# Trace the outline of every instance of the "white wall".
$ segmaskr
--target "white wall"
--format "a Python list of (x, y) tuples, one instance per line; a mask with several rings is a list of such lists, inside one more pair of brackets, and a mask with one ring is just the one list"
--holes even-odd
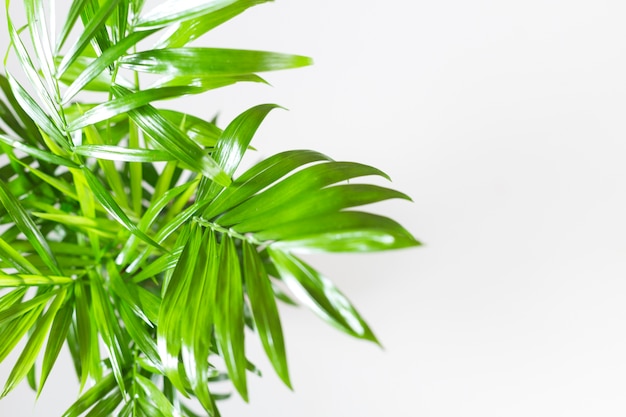
[[(254, 143), (262, 155), (289, 148), (316, 148), (336, 158), (367, 162), (388, 172), (394, 180), (393, 186), (413, 196), (415, 203), (396, 202), (381, 204), (378, 209), (398, 219), (427, 244), (424, 248), (387, 254), (319, 257), (313, 261), (339, 284), (369, 320), (387, 349), (348, 339), (301, 309), (284, 308), (283, 314), (295, 394), (280, 386), (254, 340), (249, 351), (266, 372), (263, 380), (251, 377), (251, 405), (235, 399), (222, 403), (223, 416), (418, 416), (422, 417), (493, 416), (623, 416), (626, 412), (626, 280), (626, 163), (625, 2), (615, 0), (435, 1), (282, 0), (260, 6), (213, 33), (206, 42), (211, 45), (266, 49), (307, 54), (317, 59), (315, 67), (267, 76), (275, 87), (242, 86), (194, 100), (195, 108), (223, 109), (223, 122), (254, 103), (278, 102), (292, 111), (272, 113)], [(70, 376), (56, 374), (33, 415), (27, 387), (0, 401), (0, 416), (55, 416), (75, 395)], [(8, 365), (0, 365), (0, 376), (8, 375)]]

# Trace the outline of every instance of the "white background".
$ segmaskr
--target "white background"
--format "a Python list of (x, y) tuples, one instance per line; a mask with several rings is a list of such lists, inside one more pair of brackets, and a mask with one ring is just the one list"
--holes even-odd
[[(262, 157), (287, 148), (314, 148), (337, 158), (373, 164), (391, 175), (394, 187), (410, 194), (416, 203), (394, 201), (374, 208), (397, 219), (426, 244), (423, 248), (383, 254), (317, 257), (311, 261), (345, 291), (371, 323), (386, 350), (342, 335), (303, 309), (282, 309), (295, 393), (282, 387), (260, 352), (259, 343), (250, 338), (250, 355), (265, 370), (263, 378), (250, 377), (251, 404), (245, 405), (237, 398), (221, 403), (222, 415), (227, 416), (418, 416), (422, 417), (495, 416), (622, 416), (626, 414), (626, 139), (626, 46), (625, 3), (621, 1), (534, 0), (520, 1), (439, 0), (435, 1), (282, 0), (256, 7), (208, 36), (207, 45), (300, 53), (315, 57), (315, 67), (267, 75), (273, 86), (239, 86), (193, 99), (195, 112), (208, 117), (221, 108), (223, 124), (254, 103), (277, 102), (291, 110), (271, 113), (254, 142)], [(22, 387), (0, 402), (1, 416), (57, 416), (76, 396), (76, 385), (71, 374), (56, 372), (34, 410), (29, 389)], [(11, 363), (0, 364), (0, 376), (5, 380)]]

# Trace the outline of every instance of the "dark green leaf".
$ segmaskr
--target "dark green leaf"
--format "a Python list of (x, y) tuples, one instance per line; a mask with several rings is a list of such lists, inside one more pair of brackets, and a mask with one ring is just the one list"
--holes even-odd
[(230, 377), (236, 389), (244, 400), (248, 400), (246, 376), (246, 363), (244, 339), (243, 294), (241, 273), (239, 260), (233, 240), (228, 235), (224, 235), (221, 245), (216, 301), (215, 330), (220, 352), (224, 359)]
[(51, 327), (46, 348), (42, 365), (41, 376), (37, 395), (40, 395), (43, 388), (53, 366), (56, 361), (68, 333), (72, 321), (72, 317), (74, 310), (74, 306), (72, 300), (68, 300), (65, 304), (58, 312)]

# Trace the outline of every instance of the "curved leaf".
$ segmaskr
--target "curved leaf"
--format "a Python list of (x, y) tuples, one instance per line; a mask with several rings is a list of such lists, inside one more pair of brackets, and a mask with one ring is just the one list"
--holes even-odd
[(209, 48), (174, 48), (170, 49), (162, 49), (150, 50), (124, 56), (118, 61), (122, 67), (136, 71), (172, 76), (214, 76), (239, 75), (301, 67), (311, 65), (313, 60), (303, 56), (261, 51)]

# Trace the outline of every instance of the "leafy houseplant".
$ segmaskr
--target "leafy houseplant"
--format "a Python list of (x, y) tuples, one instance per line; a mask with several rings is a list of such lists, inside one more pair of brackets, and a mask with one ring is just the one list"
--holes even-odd
[[(292, 150), (273, 155), (241, 173), (237, 170), (258, 126), (276, 105), (262, 104), (244, 111), (221, 130), (214, 121), (157, 106), (157, 101), (195, 94), (241, 82), (264, 82), (258, 73), (310, 65), (309, 57), (268, 52), (194, 47), (188, 45), (212, 29), (265, 0), (168, 0), (147, 11), (142, 0), (73, 0), (59, 34), (53, 33), (56, 2), (23, 1), (24, 21), (16, 21), (14, 8), (5, 0), (10, 48), (5, 60), (6, 77), (0, 76), (0, 225), (0, 362), (24, 339), (25, 343), (2, 391), (3, 397), (24, 379), (40, 393), (64, 343), (68, 345), (82, 393), (64, 416), (196, 416), (189, 401), (193, 398), (211, 417), (219, 414), (216, 406), (227, 379), (242, 398), (247, 399), (247, 374), (258, 370), (245, 356), (245, 334), (256, 332), (275, 371), (286, 385), (291, 386), (276, 300), (304, 304), (326, 321), (351, 336), (377, 342), (373, 332), (342, 293), (331, 282), (297, 256), (304, 252), (365, 252), (418, 246), (418, 242), (394, 220), (352, 208), (392, 198), (409, 199), (406, 195), (388, 188), (351, 181), (363, 176), (386, 176), (379, 170), (362, 164), (336, 161), (313, 150)], [(9, 60), (19, 64), (20, 73), (8, 71)]]

